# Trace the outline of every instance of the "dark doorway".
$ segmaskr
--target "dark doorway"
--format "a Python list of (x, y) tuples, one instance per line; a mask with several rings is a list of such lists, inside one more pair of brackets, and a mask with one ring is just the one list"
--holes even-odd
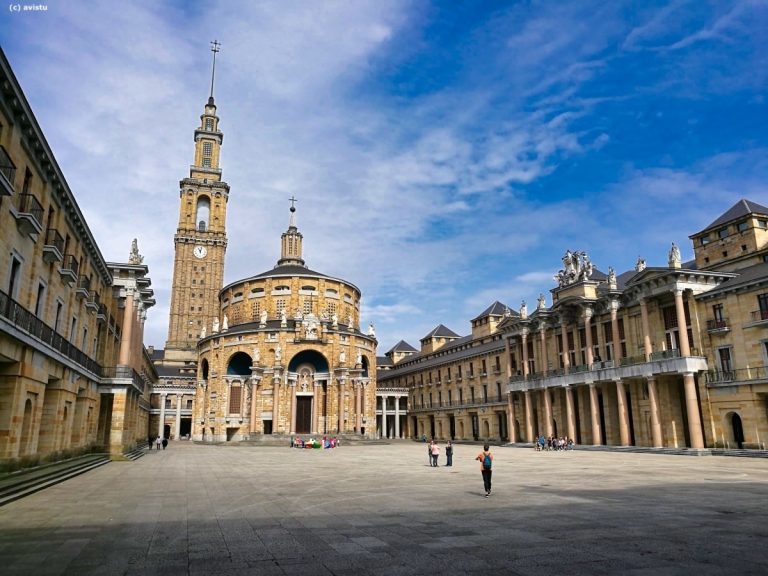
[(456, 429), (455, 424), (455, 418), (452, 414), (449, 417), (449, 428), (450, 438), (451, 440), (455, 439), (455, 433)]
[(743, 449), (744, 439), (744, 435), (742, 421), (739, 415), (733, 412), (731, 419), (732, 428), (734, 441), (739, 449)]
[(436, 430), (435, 429), (435, 421), (434, 416), (430, 415), (429, 417), (430, 427), (430, 438), (434, 439), (436, 437), (435, 434)]
[(593, 439), (593, 444), (608, 444), (605, 417), (605, 413), (604, 400), (603, 396), (602, 391), (597, 391), (598, 398), (598, 402), (599, 414), (601, 441), (598, 441), (598, 439)]
[(191, 435), (191, 427), (192, 423), (191, 418), (182, 418), (180, 426), (180, 437), (187, 437)]
[(163, 438), (168, 439), (170, 439), (171, 435), (171, 426), (167, 424), (164, 427)]
[(509, 438), (507, 428), (507, 421), (505, 412), (496, 412), (497, 420), (497, 424), (499, 432), (500, 439), (503, 440), (509, 441)]
[(269, 420), (264, 420), (263, 423), (263, 428), (264, 432), (262, 432), (266, 435), (271, 435), (272, 433), (272, 421), (271, 419)]
[(472, 431), (473, 440), (478, 441), (479, 439), (479, 418), (477, 413), (471, 413)]
[(299, 433), (307, 434), (311, 432), (311, 422), (312, 396), (296, 396), (296, 432)]

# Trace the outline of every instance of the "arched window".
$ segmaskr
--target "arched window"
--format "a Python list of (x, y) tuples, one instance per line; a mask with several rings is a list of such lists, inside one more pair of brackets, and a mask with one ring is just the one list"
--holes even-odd
[(210, 199), (204, 196), (198, 199), (196, 217), (197, 227), (199, 231), (206, 231), (209, 225), (210, 211)]

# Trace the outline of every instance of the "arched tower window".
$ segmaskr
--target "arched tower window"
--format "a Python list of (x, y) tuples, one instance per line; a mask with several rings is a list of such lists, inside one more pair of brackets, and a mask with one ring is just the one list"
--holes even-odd
[(204, 196), (198, 199), (196, 217), (197, 227), (198, 231), (206, 231), (209, 225), (210, 211), (210, 199)]

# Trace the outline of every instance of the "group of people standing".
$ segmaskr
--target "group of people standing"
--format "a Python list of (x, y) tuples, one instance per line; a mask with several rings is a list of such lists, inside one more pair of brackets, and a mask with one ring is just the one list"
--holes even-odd
[(536, 451), (549, 451), (572, 450), (574, 449), (574, 444), (573, 439), (566, 437), (553, 437), (555, 436), (545, 437), (544, 435), (537, 437), (534, 443), (534, 447)]
[[(488, 498), (491, 493), (491, 487), (493, 456), (490, 451), (489, 444), (487, 443), (483, 445), (483, 450), (476, 456), (475, 460), (479, 461), (484, 485), (485, 497)], [(440, 447), (434, 438), (428, 445), (428, 458), (430, 467), (438, 467), (438, 462), (440, 454)], [(452, 462), (454, 451), (451, 441), (447, 441), (445, 448), (446, 461), (445, 466), (452, 466)]]
[[(436, 440), (434, 439), (428, 444), (428, 457), (431, 467), (438, 467), (438, 461), (440, 453), (440, 448)], [(445, 466), (452, 466), (453, 448), (451, 441), (448, 441), (445, 448), (446, 462)]]
[(152, 450), (153, 443), (155, 444), (158, 451), (161, 450), (165, 450), (168, 444), (168, 439), (163, 437), (159, 436), (153, 439), (150, 435), (148, 438), (148, 450)]

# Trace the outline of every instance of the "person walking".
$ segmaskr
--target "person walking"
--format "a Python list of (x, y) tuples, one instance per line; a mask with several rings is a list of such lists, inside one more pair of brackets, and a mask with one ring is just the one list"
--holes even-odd
[(161, 436), (158, 436), (156, 439), (156, 449), (159, 451), (161, 449), (162, 443), (163, 440)]
[(451, 467), (452, 465), (453, 447), (451, 442), (450, 439), (447, 443), (445, 450), (446, 458), (447, 459), (446, 466)]
[(431, 452), (432, 460), (432, 466), (434, 467), (438, 467), (438, 461), (440, 450), (438, 445), (437, 442), (433, 441)]
[(434, 439), (428, 443), (427, 447), (428, 459), (428, 463), (431, 468), (432, 464), (432, 448), (435, 441), (434, 442)]
[(492, 466), (493, 456), (489, 449), (489, 444), (485, 443), (483, 449), (483, 450), (476, 458), (480, 463), (482, 476), (483, 478), (485, 493), (486, 491), (485, 497), (488, 498), (491, 493), (491, 486)]
[(168, 444), (168, 439), (164, 437), (162, 440), (162, 449), (165, 450)]
[(148, 450), (152, 451), (153, 439), (150, 434), (150, 436), (148, 436)]

